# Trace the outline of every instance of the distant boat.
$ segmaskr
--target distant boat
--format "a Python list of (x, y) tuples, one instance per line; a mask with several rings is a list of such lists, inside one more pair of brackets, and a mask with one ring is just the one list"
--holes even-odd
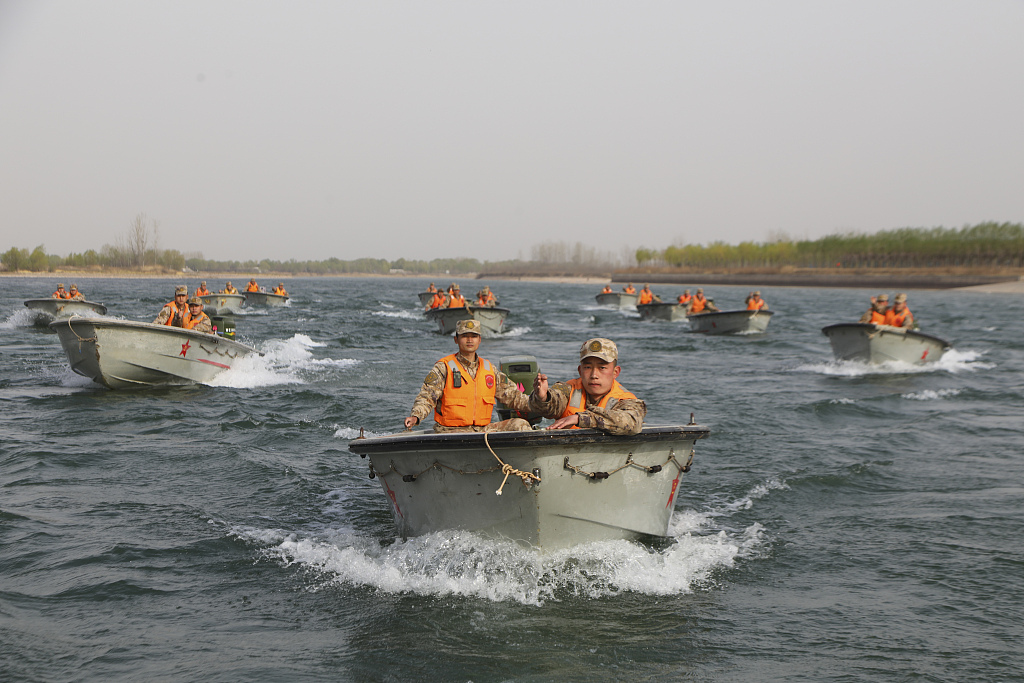
[(862, 323), (843, 323), (826, 326), (821, 331), (829, 338), (835, 358), (839, 360), (852, 360), (875, 364), (891, 361), (900, 361), (911, 364), (924, 364), (938, 361), (952, 346), (948, 341), (913, 330), (907, 331), (895, 327)]
[(243, 305), (246, 303), (246, 296), (242, 294), (225, 294), (221, 293), (204, 295), (199, 297), (204, 303), (205, 311), (209, 315), (224, 315), (234, 313), (241, 313)]
[(650, 320), (657, 319), (671, 321), (686, 320), (686, 306), (667, 302), (653, 302), (646, 304), (639, 304), (635, 307), (639, 313), (642, 320)]
[(630, 294), (623, 292), (612, 292), (610, 293), (600, 293), (596, 295), (596, 300), (599, 305), (615, 306), (621, 309), (631, 309), (635, 308), (638, 295), (636, 293)]
[[(370, 459), (370, 477), (379, 479), (399, 532), (405, 538), (449, 529), (470, 531), (547, 551), (595, 541), (656, 539), (665, 537), (684, 473), (689, 471), (695, 442), (710, 435), (707, 426), (693, 425), (646, 426), (638, 435), (613, 437), (595, 429), (500, 432), (482, 433), (440, 433), (417, 432), (351, 440), (348, 450)], [(518, 471), (506, 476), (503, 463)]]
[(720, 334), (755, 333), (765, 333), (774, 311), (763, 310), (738, 310), (711, 312), (692, 314), (688, 318), (691, 332), (715, 335)]
[(509, 313), (509, 309), (497, 307), (466, 306), (466, 307), (430, 309), (424, 312), (426, 318), (436, 322), (441, 334), (454, 334), (458, 320), (473, 319), (479, 320), (484, 330), (497, 334), (502, 332), (505, 320)]
[(243, 357), (259, 352), (250, 346), (218, 336), (170, 326), (108, 318), (92, 318), (74, 317), (55, 321), (48, 326), (57, 333), (74, 372), (112, 389), (208, 382)]
[(81, 300), (74, 300), (50, 298), (43, 299), (31, 299), (24, 302), (25, 306), (35, 312), (35, 324), (44, 328), (55, 320), (75, 315), (82, 316), (101, 316), (106, 314), (108, 308), (103, 304)]
[(245, 292), (244, 295), (247, 304), (253, 306), (266, 306), (271, 307), (284, 306), (289, 300), (289, 296), (275, 294), (268, 292)]
[(426, 306), (430, 304), (435, 296), (435, 292), (420, 292), (418, 295), (419, 300), (421, 305)]

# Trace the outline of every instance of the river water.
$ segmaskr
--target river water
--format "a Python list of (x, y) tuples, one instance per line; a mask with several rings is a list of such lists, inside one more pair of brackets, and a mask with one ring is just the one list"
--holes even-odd
[[(763, 289), (775, 314), (766, 336), (708, 337), (688, 334), (686, 323), (649, 322), (595, 305), (593, 285), (488, 282), (512, 313), (505, 333), (482, 344), (484, 358), (530, 353), (557, 379), (573, 376), (579, 343), (594, 335), (619, 343), (623, 385), (648, 402), (648, 423), (686, 423), (691, 412), (713, 432), (698, 448), (672, 520), (673, 542), (656, 548), (623, 542), (594, 544), (547, 556), (459, 532), (397, 541), (387, 503), (365, 462), (346, 448), (361, 427), (374, 435), (398, 430), (431, 363), (456, 347), (421, 317), (415, 295), (426, 279), (289, 279), (290, 305), (237, 317), (238, 337), (266, 353), (208, 385), (114, 393), (71, 373), (55, 335), (33, 326), (22, 301), (54, 291), (53, 279), (2, 278), (0, 293), (0, 681), (204, 680), (209, 681), (627, 681), (640, 680), (879, 681), (1024, 680), (1024, 297), (962, 292), (911, 292), (909, 303), (925, 331), (953, 342), (955, 349), (929, 368), (834, 363), (821, 326), (858, 318), (871, 292), (841, 289)], [(121, 318), (150, 320), (171, 296), (175, 281), (81, 279), (82, 291)], [(746, 289), (721, 286), (708, 291), (724, 309), (741, 307)], [(682, 287), (655, 288), (673, 299)]]

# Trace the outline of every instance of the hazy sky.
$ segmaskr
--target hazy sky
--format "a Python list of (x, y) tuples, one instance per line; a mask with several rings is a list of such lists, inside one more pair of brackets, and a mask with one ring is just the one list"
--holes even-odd
[(780, 232), (807, 238), (842, 231), (1024, 220), (1024, 3), (1020, 0), (749, 1), (409, 2), (97, 1), (0, 0), (0, 249), (37, 246), (61, 255), (113, 243), (142, 211), (161, 224), (161, 247), (202, 252), (207, 258), (434, 258), (449, 255), (498, 260), (549, 240), (582, 241), (613, 251), (681, 242), (764, 240)]

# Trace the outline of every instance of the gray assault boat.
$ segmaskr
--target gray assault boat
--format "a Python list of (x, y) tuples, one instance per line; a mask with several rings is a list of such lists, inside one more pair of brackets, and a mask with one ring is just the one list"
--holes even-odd
[(434, 297), (435, 293), (433, 292), (420, 292), (418, 295), (419, 300), (421, 305), (426, 306), (430, 304)]
[(642, 320), (660, 320), (673, 321), (686, 320), (686, 306), (667, 302), (654, 302), (647, 304), (638, 304), (636, 308), (639, 313)]
[(440, 333), (446, 335), (454, 333), (458, 320), (475, 319), (480, 322), (484, 331), (497, 334), (502, 333), (504, 322), (510, 311), (505, 308), (493, 307), (467, 306), (465, 307), (428, 309), (425, 313), (426, 318), (437, 323)]
[(451, 529), (471, 531), (490, 537), (507, 539), (545, 551), (601, 540), (642, 540), (666, 536), (683, 474), (690, 469), (696, 440), (708, 437), (709, 428), (692, 423), (684, 426), (647, 426), (636, 436), (611, 436), (594, 429), (505, 432), (479, 433), (447, 433), (417, 432), (352, 440), (348, 450), (370, 459), (370, 477), (379, 479), (402, 538)]
[(254, 306), (263, 306), (272, 307), (283, 306), (289, 301), (289, 296), (275, 294), (268, 292), (245, 292), (244, 294), (247, 305)]
[(913, 330), (908, 331), (890, 326), (865, 323), (843, 323), (823, 327), (822, 332), (829, 338), (835, 358), (839, 360), (852, 360), (875, 364), (891, 361), (900, 361), (911, 364), (924, 364), (938, 361), (952, 346), (948, 341)]
[(35, 324), (42, 327), (48, 326), (52, 321), (77, 315), (82, 316), (101, 316), (106, 314), (108, 308), (103, 304), (81, 300), (76, 300), (46, 298), (25, 300), (24, 305), (35, 313)]
[(765, 333), (774, 312), (769, 310), (749, 310), (722, 311), (693, 314), (688, 317), (691, 332), (709, 334)]
[(74, 372), (112, 389), (208, 382), (243, 357), (260, 352), (250, 346), (218, 336), (170, 326), (108, 318), (89, 318), (75, 317), (52, 322), (49, 327), (57, 333)]
[(637, 294), (628, 294), (624, 292), (613, 292), (609, 293), (600, 293), (596, 295), (596, 300), (599, 305), (615, 306), (621, 309), (632, 309), (636, 307), (636, 303), (638, 296)]
[(203, 301), (205, 312), (209, 315), (220, 315), (237, 314), (242, 312), (242, 308), (246, 301), (246, 296), (242, 294), (215, 294), (202, 295), (198, 298)]

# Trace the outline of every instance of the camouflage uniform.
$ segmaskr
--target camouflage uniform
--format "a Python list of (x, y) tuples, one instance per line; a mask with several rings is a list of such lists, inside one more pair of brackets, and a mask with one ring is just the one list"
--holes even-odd
[(76, 285), (72, 284), (71, 289), (69, 292), (70, 295), (69, 300), (80, 301), (84, 301), (85, 297), (78, 289)]
[[(583, 391), (585, 398), (585, 410), (578, 413), (578, 427), (599, 429), (613, 435), (630, 435), (639, 433), (642, 429), (646, 411), (646, 404), (641, 399), (621, 399), (609, 408), (601, 408)], [(536, 391), (530, 398), (528, 407), (532, 411), (552, 419), (559, 419), (567, 409), (574, 388), (566, 383), (561, 382), (549, 387), (547, 401), (540, 401), (536, 396)], [(580, 362), (590, 356), (618, 365), (618, 348), (610, 339), (596, 338), (585, 341), (580, 350)]]
[[(179, 309), (176, 302), (172, 302), (165, 305), (154, 320), (154, 324), (166, 325), (169, 318), (175, 314), (176, 320), (174, 326), (183, 327), (182, 321), (189, 313), (188, 304), (184, 302)], [(187, 288), (183, 286), (177, 286), (175, 292), (175, 297), (179, 294), (187, 294)]]
[[(427, 375), (410, 411), (410, 415), (419, 419), (421, 425), (425, 418), (434, 412), (439, 403), (445, 387), (447, 378), (447, 365), (439, 360)], [(495, 399), (514, 410), (526, 411), (529, 403), (529, 398), (517, 389), (516, 385), (503, 373), (496, 371)], [(519, 418), (514, 418), (482, 426), (443, 426), (435, 423), (434, 431), (438, 433), (458, 432), (529, 431), (533, 429), (527, 421)], [(480, 358), (470, 361), (458, 352), (455, 358), (475, 381)]]
[[(601, 408), (591, 404), (589, 395), (586, 397), (587, 406), (585, 411), (578, 414), (579, 428), (595, 428), (614, 435), (633, 435), (641, 431), (646, 413), (646, 404), (641, 399), (624, 399), (619, 401), (610, 409)], [(549, 387), (547, 402), (540, 402), (534, 394), (529, 401), (529, 410), (537, 412), (548, 418), (557, 419), (564, 413), (573, 390), (567, 383), (559, 382)]]

